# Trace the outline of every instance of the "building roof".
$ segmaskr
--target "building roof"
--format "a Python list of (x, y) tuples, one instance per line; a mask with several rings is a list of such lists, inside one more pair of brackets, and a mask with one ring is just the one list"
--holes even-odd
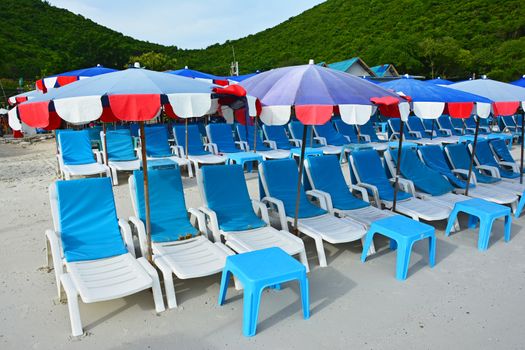
[(329, 68), (337, 70), (346, 72), (355, 64), (360, 64), (366, 72), (367, 71), (371, 76), (375, 76), (375, 74), (370, 68), (363, 60), (358, 57), (353, 57), (353, 58), (346, 60), (338, 62), (336, 62), (328, 64)]
[(384, 77), (386, 73), (390, 71), (391, 76), (399, 76), (398, 72), (392, 64), (385, 64), (376, 66), (370, 68), (376, 75), (378, 77)]

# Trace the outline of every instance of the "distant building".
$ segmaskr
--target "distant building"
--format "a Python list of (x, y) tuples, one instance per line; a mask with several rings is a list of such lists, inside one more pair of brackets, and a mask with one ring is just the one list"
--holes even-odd
[(331, 63), (327, 65), (329, 68), (337, 70), (346, 72), (354, 75), (363, 77), (364, 76), (370, 76), (375, 77), (376, 75), (371, 69), (363, 60), (358, 57), (353, 58), (339, 62)]
[(392, 64), (385, 64), (376, 66), (370, 68), (375, 74), (375, 76), (380, 77), (399, 77), (400, 75)]

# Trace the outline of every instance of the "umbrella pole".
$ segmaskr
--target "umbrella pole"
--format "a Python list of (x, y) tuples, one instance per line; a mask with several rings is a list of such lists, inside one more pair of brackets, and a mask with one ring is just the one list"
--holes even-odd
[(306, 137), (308, 130), (306, 125), (304, 125), (302, 138), (300, 158), (299, 161), (299, 173), (297, 187), (296, 203), (295, 210), (293, 230), (296, 235), (299, 235), (298, 226), (299, 203), (300, 201), (300, 193), (302, 177), (304, 165), (304, 158), (306, 145)]
[(186, 159), (188, 159), (188, 118), (185, 118), (185, 151), (184, 149)]
[(149, 194), (148, 173), (146, 153), (146, 144), (145, 137), (144, 122), (140, 120), (139, 124), (140, 130), (141, 152), (144, 183), (145, 212), (146, 216), (146, 233), (148, 244), (148, 250), (147, 257), (148, 261), (152, 262), (152, 254), (151, 231), (151, 222), (150, 211)]
[[(525, 109), (521, 114), (521, 156), (520, 175), (520, 184), (523, 184), (523, 138), (525, 130), (525, 125), (524, 121), (525, 117)], [(512, 145), (512, 141), (511, 139), (511, 143)]]
[[(313, 126), (311, 126), (310, 129), (310, 148), (314, 147), (313, 146), (313, 138), (314, 140), (313, 134), (314, 134), (313, 130)], [(305, 134), (306, 130), (302, 133)], [(306, 125), (305, 128), (307, 128)]]
[(257, 139), (257, 123), (258, 125), (257, 119), (257, 115), (255, 116), (254, 133), (254, 147), (253, 152), (256, 153)]
[(394, 187), (394, 191), (393, 202), (392, 211), (396, 211), (397, 198), (398, 188), (398, 179), (400, 175), (401, 158), (402, 154), (403, 133), (404, 129), (404, 122), (401, 118), (400, 123), (400, 130), (398, 147), (397, 162), (395, 178)]
[(104, 164), (107, 165), (108, 165), (108, 157), (107, 146), (107, 142), (106, 131), (107, 133), (106, 127), (106, 123), (102, 123), (103, 125), (103, 134), (104, 136), (103, 141), (104, 159)]
[(358, 143), (361, 143), (361, 140), (360, 127), (361, 126), (357, 125), (356, 124), (357, 136)]
[(476, 123), (476, 127), (475, 132), (473, 145), (471, 155), (471, 159), (470, 161), (466, 187), (465, 196), (468, 196), (468, 193), (472, 171), (477, 143), (479, 128), (479, 122), (480, 118), (477, 118)]
[(435, 124), (435, 119), (432, 119), (432, 126), (430, 138), (432, 141), (433, 137)]

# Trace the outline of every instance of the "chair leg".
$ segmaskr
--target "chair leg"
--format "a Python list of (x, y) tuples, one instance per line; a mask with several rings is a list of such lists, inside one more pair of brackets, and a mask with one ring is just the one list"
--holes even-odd
[(412, 247), (412, 243), (408, 243), (398, 247), (397, 252), (396, 275), (397, 280), (406, 280), (409, 264), (411, 251)]
[(372, 245), (373, 245), (373, 238), (375, 234), (375, 230), (374, 232), (372, 228), (370, 229), (369, 229), (364, 238), (365, 240), (363, 244), (363, 248), (361, 257), (361, 261), (364, 263), (365, 262)]
[(173, 277), (173, 273), (170, 267), (161, 259), (155, 259), (155, 263), (162, 273), (163, 277), (164, 284), (164, 288), (166, 296), (169, 310), (177, 307), (176, 295), (174, 285)]
[(310, 315), (309, 298), (309, 290), (308, 279), (304, 273), (299, 279), (299, 283), (300, 287), (302, 304), (303, 312), (303, 318), (305, 319), (309, 319)]
[(510, 214), (506, 216), (505, 217), (505, 232), (504, 237), (506, 242), (510, 241), (511, 235), (512, 218)]
[(113, 186), (117, 186), (118, 184), (118, 176), (116, 168), (110, 168), (111, 170), (111, 175)]
[(303, 248), (299, 254), (300, 259), (301, 263), (305, 266), (307, 274), (309, 271), (309, 266), (307, 256), (304, 247)]
[(157, 272), (151, 264), (144, 258), (138, 258), (137, 260), (142, 266), (148, 274), (152, 279), (152, 289), (156, 312), (159, 313), (165, 311), (165, 309), (159, 278)]
[[(225, 300), (228, 286), (228, 283), (230, 278), (231, 272), (225, 267), (222, 273), (220, 289), (219, 294), (218, 303), (219, 305), (223, 305)], [(246, 289), (245, 292), (246, 294)]]
[(455, 208), (454, 208), (451, 213), (448, 220), (447, 225), (445, 232), (445, 235), (448, 236), (450, 235), (450, 231), (451, 231), (457, 218), (458, 212)]
[(72, 332), (72, 336), (79, 336), (83, 334), (83, 332), (78, 302), (78, 292), (73, 283), (71, 279), (69, 274), (63, 274), (60, 279), (65, 291), (67, 296), (68, 308), (70, 316), (70, 320)]
[(327, 262), (323, 244), (323, 241), (321, 237), (317, 236), (318, 237), (314, 237), (314, 239), (318, 256), (320, 266), (322, 267), (326, 267), (327, 266)]
[(520, 216), (523, 209), (525, 205), (525, 196), (521, 196), (521, 197), (517, 206), (516, 210), (514, 212), (515, 217), (518, 218)]

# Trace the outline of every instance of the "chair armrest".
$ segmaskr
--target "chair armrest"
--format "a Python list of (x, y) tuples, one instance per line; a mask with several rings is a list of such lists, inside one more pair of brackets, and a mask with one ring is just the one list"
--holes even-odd
[(281, 226), (281, 230), (287, 230), (288, 226), (286, 216), (284, 205), (282, 201), (272, 197), (266, 196), (268, 197), (265, 197), (261, 200), (264, 204), (269, 205), (274, 205), (276, 208), (279, 218)]
[(376, 186), (366, 183), (361, 182), (357, 184), (357, 185), (366, 189), (371, 192), (374, 199), (374, 205), (380, 209), (381, 209), (381, 201), (380, 199), (378, 190)]
[(331, 199), (331, 196), (327, 193), (323, 191), (317, 190), (308, 190), (310, 191), (306, 191), (306, 194), (310, 196), (319, 200), (320, 207), (325, 210), (326, 210), (331, 213), (333, 213), (333, 207)]
[(185, 157), (185, 153), (184, 148), (180, 145), (173, 145), (172, 147), (171, 145), (172, 152), (177, 156), (181, 158)]
[(409, 134), (412, 135), (417, 138), (422, 138), (422, 136), (420, 132), (418, 131), (409, 131)]
[(486, 126), (480, 126), (479, 129), (488, 133), (490, 133), (490, 128)]
[(103, 163), (101, 155), (101, 151), (97, 150), (95, 150), (93, 149), (92, 151), (97, 163), (103, 164), (101, 163)]
[(215, 212), (207, 207), (202, 206), (202, 207), (197, 208), (208, 218), (209, 222), (209, 225), (215, 242), (221, 242), (221, 236), (219, 228), (217, 216)]
[(491, 177), (501, 178), (500, 174), (499, 169), (493, 166), (484, 165), (480, 165), (475, 167), (477, 168), (477, 169), (485, 171), (489, 173)]
[(252, 206), (257, 215), (261, 217), (261, 219), (267, 223), (270, 226), (270, 222), (268, 210), (267, 206), (262, 202), (261, 201), (252, 199)]
[(206, 220), (205, 216), (203, 212), (195, 208), (188, 208), (187, 211), (190, 217), (190, 221), (192, 225), (198, 229), (201, 233), (205, 233), (208, 239), (210, 239), (208, 231), (206, 225)]
[(249, 147), (247, 142), (245, 141), (235, 141), (235, 144), (237, 144), (241, 150), (246, 151), (246, 152), (249, 151)]
[(206, 143), (204, 144), (205, 150), (206, 150), (213, 153), (214, 154), (218, 154), (218, 148), (216, 144), (214, 143)]
[(341, 135), (348, 141), (346, 142), (351, 143), (351, 141), (350, 137), (349, 137), (345, 135)]
[(302, 140), (301, 142), (301, 140), (292, 138), (293, 139), (289, 139), (290, 143), (291, 143), (296, 147), (301, 147)]
[(392, 133), (389, 139), (390, 141), (393, 140), (397, 140), (399, 139), (399, 135), (401, 135), (397, 132), (392, 132)]
[(364, 134), (360, 134), (359, 137), (363, 139), (366, 142), (371, 142), (371, 138), (370, 135)]
[(502, 166), (508, 167), (512, 169), (513, 172), (520, 173), (520, 166), (516, 163), (515, 162), (499, 161), (499, 164)]
[(438, 129), (443, 135), (452, 136), (452, 134), (451, 130), (447, 129)]
[[(398, 183), (402, 191), (409, 193), (416, 197), (416, 194), (415, 187), (412, 181), (404, 178), (398, 177)], [(395, 178), (393, 178), (388, 180), (394, 185), (395, 183)]]
[(271, 148), (275, 150), (277, 149), (277, 145), (275, 141), (271, 140), (264, 140), (263, 142)]
[(145, 225), (138, 217), (132, 216), (128, 218), (128, 219), (135, 229), (136, 230), (139, 241), (140, 250), (143, 257), (146, 257), (148, 253), (148, 243)]
[(135, 247), (133, 241), (131, 228), (129, 224), (126, 220), (118, 218), (118, 224), (124, 241), (127, 249), (133, 257), (136, 257), (135, 251)]
[(316, 137), (318, 136), (314, 137), (314, 140), (319, 142), (321, 144), (325, 146), (327, 146), (327, 142), (325, 137)]
[[(465, 181), (468, 176), (468, 170), (462, 169), (454, 169), (451, 171), (455, 174), (464, 175), (464, 176)], [(477, 179), (475, 173), (472, 173), (471, 176), (471, 180), (474, 185), (477, 185)]]
[(355, 191), (359, 192), (361, 194), (362, 200), (367, 202), (370, 203), (370, 199), (368, 193), (366, 189), (360, 186), (356, 185), (350, 185), (349, 187), (352, 192)]

